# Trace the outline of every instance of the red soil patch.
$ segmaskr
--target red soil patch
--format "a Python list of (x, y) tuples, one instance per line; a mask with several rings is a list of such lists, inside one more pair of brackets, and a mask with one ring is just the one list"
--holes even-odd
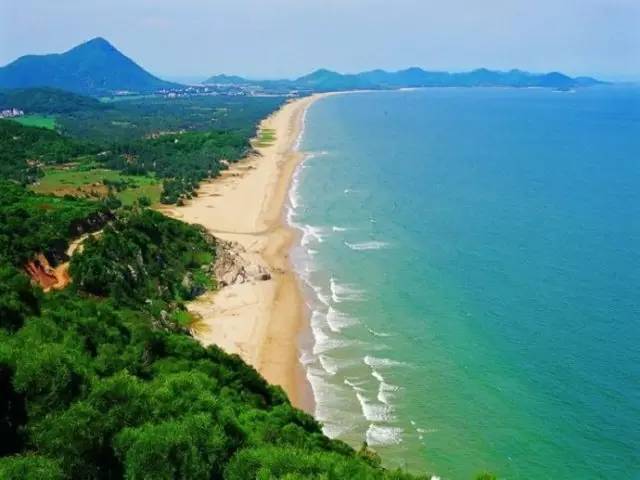
[(51, 267), (48, 260), (43, 254), (39, 254), (35, 259), (27, 263), (24, 268), (34, 282), (35, 282), (46, 292), (54, 289), (56, 290), (65, 288), (71, 281), (68, 271), (69, 266), (68, 262), (63, 263), (55, 268)]

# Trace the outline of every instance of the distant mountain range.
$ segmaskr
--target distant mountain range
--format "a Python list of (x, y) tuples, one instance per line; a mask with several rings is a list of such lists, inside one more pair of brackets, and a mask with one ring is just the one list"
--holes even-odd
[(254, 86), (266, 89), (296, 89), (322, 92), (340, 90), (383, 89), (391, 89), (415, 87), (540, 87), (560, 89), (568, 89), (605, 83), (590, 77), (570, 77), (558, 72), (535, 74), (519, 70), (499, 71), (480, 69), (462, 73), (427, 71), (417, 67), (393, 72), (374, 70), (356, 74), (344, 74), (324, 69), (320, 69), (308, 75), (292, 80), (251, 80), (236, 76), (218, 75), (207, 79), (203, 84), (216, 85), (225, 85)]
[[(60, 54), (30, 55), (21, 57), (0, 69), (0, 88), (6, 89), (40, 87), (51, 87), (82, 94), (95, 96), (112, 94), (117, 92), (150, 93), (165, 89), (181, 89), (186, 87), (177, 83), (169, 82), (152, 75), (119, 51), (105, 39), (97, 37)], [(543, 87), (559, 89), (568, 89), (604, 83), (589, 77), (573, 78), (558, 72), (535, 74), (519, 70), (501, 71), (479, 69), (463, 73), (428, 71), (414, 67), (394, 72), (376, 70), (355, 74), (343, 74), (325, 69), (321, 69), (293, 80), (251, 80), (237, 76), (219, 75), (210, 78), (202, 84), (244, 88), (255, 87), (274, 93), (287, 93), (293, 90), (305, 92), (320, 92), (346, 90), (379, 89), (393, 89), (411, 87), (448, 87), (453, 86), (476, 87)]]
[(119, 51), (105, 39), (98, 37), (60, 54), (34, 55), (26, 55), (0, 69), (0, 88), (54, 87), (82, 94), (93, 95), (109, 94), (118, 91), (127, 91), (143, 93), (179, 87), (180, 85), (162, 80), (149, 73)]

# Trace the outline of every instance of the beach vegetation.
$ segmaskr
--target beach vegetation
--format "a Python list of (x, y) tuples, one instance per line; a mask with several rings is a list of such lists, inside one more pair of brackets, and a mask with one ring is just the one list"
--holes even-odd
[[(112, 193), (108, 187), (116, 187), (114, 194), (124, 205), (133, 205), (141, 195), (149, 198), (152, 204), (160, 202), (170, 204), (192, 197), (201, 181), (215, 177), (230, 164), (242, 158), (251, 151), (251, 138), (255, 133), (258, 120), (282, 103), (282, 98), (247, 98), (202, 96), (174, 99), (152, 96), (105, 103), (91, 98), (50, 88), (35, 88), (0, 92), (0, 104), (13, 105), (33, 113), (23, 118), (31, 128), (10, 120), (0, 121), (0, 172), (4, 178), (16, 180), (24, 184), (39, 183), (35, 188), (38, 192), (99, 197)], [(265, 132), (264, 142), (271, 142), (273, 133)], [(119, 180), (128, 181), (128, 188), (118, 188)]]
[(275, 140), (275, 129), (261, 128), (258, 133), (257, 139), (254, 146), (261, 147), (265, 147), (269, 146), (273, 144)]

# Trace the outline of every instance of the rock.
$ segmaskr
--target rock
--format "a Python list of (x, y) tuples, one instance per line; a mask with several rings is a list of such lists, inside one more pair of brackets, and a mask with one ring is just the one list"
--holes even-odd
[(202, 294), (206, 291), (204, 285), (198, 284), (194, 281), (193, 276), (191, 272), (187, 272), (184, 276), (181, 282), (181, 286), (184, 290), (188, 298), (194, 298)]
[(187, 272), (184, 276), (181, 282), (181, 284), (182, 288), (186, 291), (190, 291), (193, 287), (193, 276), (191, 272)]
[(220, 286), (226, 286), (236, 284), (240, 284), (251, 281), (263, 281), (271, 279), (271, 275), (266, 266), (259, 264), (247, 259), (246, 252), (242, 246), (235, 242), (230, 242), (217, 239), (216, 244), (216, 260), (212, 270)]

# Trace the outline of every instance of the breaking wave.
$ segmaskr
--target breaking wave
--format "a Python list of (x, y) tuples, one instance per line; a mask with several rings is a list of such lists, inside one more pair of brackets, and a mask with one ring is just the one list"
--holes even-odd
[(368, 241), (366, 242), (354, 243), (344, 242), (346, 246), (355, 251), (376, 250), (384, 249), (389, 247), (389, 244), (387, 242), (379, 241)]

